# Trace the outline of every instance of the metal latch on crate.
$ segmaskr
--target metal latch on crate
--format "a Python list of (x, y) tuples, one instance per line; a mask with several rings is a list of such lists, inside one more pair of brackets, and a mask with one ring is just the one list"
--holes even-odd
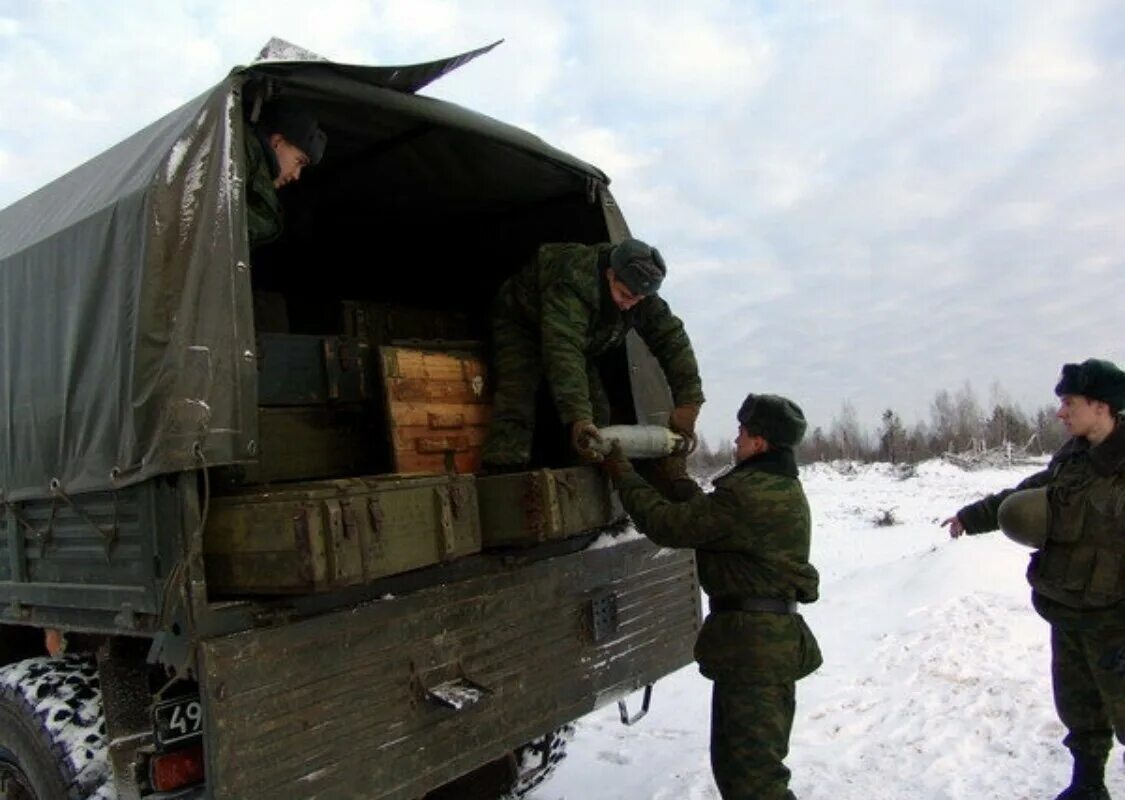
[(363, 341), (349, 339), (345, 337), (325, 337), (322, 343), (327, 381), (329, 399), (336, 401), (349, 394), (348, 387), (357, 392), (359, 399), (364, 400), (368, 399), (369, 393), (364, 367), (369, 357), (369, 345)]

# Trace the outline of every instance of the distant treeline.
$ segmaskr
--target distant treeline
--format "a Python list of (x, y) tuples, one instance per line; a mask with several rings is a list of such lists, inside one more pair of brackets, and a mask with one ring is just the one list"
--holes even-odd
[[(806, 463), (844, 459), (866, 462), (914, 463), (942, 455), (1007, 451), (1023, 455), (1053, 453), (1066, 439), (1065, 431), (1055, 416), (1057, 405), (1046, 405), (1029, 414), (1017, 406), (995, 385), (991, 391), (991, 401), (985, 406), (979, 402), (970, 384), (966, 383), (956, 394), (945, 390), (938, 391), (930, 405), (928, 421), (919, 421), (908, 429), (895, 409), (885, 409), (873, 430), (861, 424), (854, 406), (845, 400), (829, 426), (812, 426), (798, 450), (798, 461)], [(695, 467), (704, 469), (730, 463), (732, 446), (726, 441), (717, 447), (702, 438), (692, 458)]]

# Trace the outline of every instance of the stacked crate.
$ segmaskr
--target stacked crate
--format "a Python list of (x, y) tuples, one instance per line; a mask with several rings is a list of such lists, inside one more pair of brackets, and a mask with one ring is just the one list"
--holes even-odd
[(258, 484), (362, 474), (375, 468), (374, 427), (368, 407), (374, 388), (371, 352), (367, 342), (351, 337), (266, 333), (258, 335), (259, 391), (259, 439), (257, 463), (240, 467), (240, 483)]
[[(589, 466), (476, 477), (490, 418), (491, 392), (481, 343), (467, 338), (472, 332), (465, 317), (363, 302), (344, 302), (342, 335), (322, 336), (263, 331), (258, 337), (259, 462), (239, 467), (211, 504), (203, 540), (209, 589), (221, 596), (276, 595), (330, 591), (441, 563), (492, 548), (526, 547), (597, 530), (624, 517), (605, 475)], [(278, 308), (272, 328), (288, 326)]]

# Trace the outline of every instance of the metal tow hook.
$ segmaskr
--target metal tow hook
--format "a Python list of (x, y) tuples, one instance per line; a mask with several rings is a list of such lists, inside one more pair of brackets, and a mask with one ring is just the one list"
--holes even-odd
[(627, 726), (632, 726), (644, 717), (645, 717), (649, 710), (654, 685), (650, 683), (645, 686), (641, 709), (634, 716), (630, 717), (627, 706), (626, 700), (622, 699), (618, 701), (618, 706), (621, 722)]

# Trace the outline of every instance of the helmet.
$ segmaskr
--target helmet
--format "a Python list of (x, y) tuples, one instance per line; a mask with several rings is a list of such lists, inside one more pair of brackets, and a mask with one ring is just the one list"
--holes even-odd
[(1002, 501), (998, 511), (998, 519), (1001, 530), (1011, 539), (1019, 544), (1038, 549), (1044, 546), (1047, 536), (1049, 513), (1046, 487), (1016, 491)]

